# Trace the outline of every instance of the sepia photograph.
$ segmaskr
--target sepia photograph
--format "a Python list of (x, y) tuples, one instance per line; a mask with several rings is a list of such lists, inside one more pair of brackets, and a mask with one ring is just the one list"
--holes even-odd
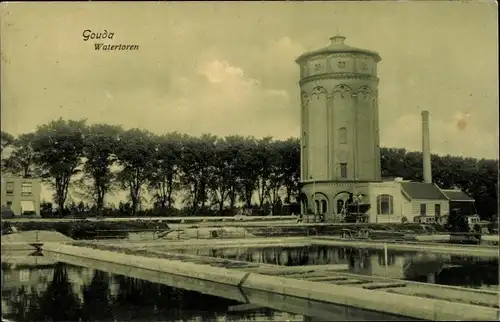
[(191, 322), (206, 321), (491, 321), (500, 319), (499, 246), (499, 117), (498, 6), (497, 1), (331, 1), (142, 1), (6, 2), (0, 3), (1, 191), (1, 321)]

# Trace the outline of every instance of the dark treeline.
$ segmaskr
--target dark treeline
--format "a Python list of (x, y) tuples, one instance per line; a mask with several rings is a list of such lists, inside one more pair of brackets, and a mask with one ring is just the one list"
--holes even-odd
[[(40, 126), (33, 132), (14, 137), (2, 131), (1, 148), (11, 150), (2, 161), (2, 170), (19, 176), (30, 177), (40, 177), (54, 189), (53, 199), (61, 216), (67, 214), (67, 200), (70, 186), (78, 191), (79, 195), (91, 204), (72, 205), (73, 211), (107, 215), (112, 211), (105, 206), (105, 198), (118, 190), (125, 190), (129, 198), (115, 207), (122, 214), (135, 216), (147, 213), (157, 215), (215, 215), (234, 214), (235, 209), (243, 207), (261, 214), (280, 213), (283, 203), (295, 202), (298, 195), (300, 175), (300, 145), (298, 139), (276, 140), (270, 137), (259, 139), (253, 137), (229, 136), (222, 138), (208, 134), (196, 137), (175, 132), (162, 135), (157, 135), (141, 129), (124, 129), (119, 126), (103, 124), (87, 125), (85, 120), (67, 120), (60, 119)], [(485, 219), (497, 213), (497, 195), (498, 161), (450, 156), (432, 155), (433, 179), (442, 188), (459, 187), (475, 198), (478, 212)], [(422, 156), (420, 152), (411, 152), (398, 148), (382, 148), (381, 154), (382, 172), (383, 177), (402, 177), (409, 180), (422, 181)], [(152, 198), (152, 209), (143, 209), (142, 205), (149, 194)], [(179, 200), (183, 206), (181, 210), (174, 206)]]

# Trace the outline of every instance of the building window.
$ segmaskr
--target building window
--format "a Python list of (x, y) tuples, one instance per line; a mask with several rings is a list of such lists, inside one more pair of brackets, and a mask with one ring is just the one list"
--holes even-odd
[(320, 71), (322, 66), (320, 65), (322, 64), (317, 64), (316, 63), (315, 68), (316, 71)]
[(426, 204), (420, 204), (420, 215), (422, 216), (426, 216), (427, 209)]
[(14, 182), (7, 182), (6, 185), (6, 193), (9, 194), (13, 194), (14, 192)]
[(340, 163), (340, 177), (343, 178), (347, 178), (347, 163)]
[(320, 204), (318, 200), (315, 200), (315, 209), (314, 213), (317, 214), (319, 214), (320, 208)]
[(327, 212), (327, 201), (325, 200), (321, 200), (321, 204), (322, 208), (321, 211), (322, 209), (322, 214), (328, 213)]
[(347, 142), (347, 129), (344, 127), (343, 127), (338, 130), (339, 142), (341, 144), (346, 144)]
[(377, 196), (377, 214), (380, 215), (389, 215), (393, 214), (393, 198), (391, 195), (383, 194), (385, 195), (381, 195)]
[(439, 204), (435, 204), (435, 215), (436, 217), (440, 217), (441, 215), (441, 205)]
[(21, 185), (21, 195), (32, 195), (32, 183), (30, 182), (23, 182)]
[(31, 274), (30, 270), (26, 269), (23, 269), (19, 271), (19, 278), (20, 282), (28, 282), (30, 280)]
[(337, 64), (338, 68), (345, 68), (346, 64), (344, 61), (339, 62)]
[(344, 206), (344, 201), (340, 199), (341, 200), (337, 200), (337, 214), (341, 214)]
[(7, 208), (11, 209), (12, 203), (12, 201), (7, 201), (6, 204)]

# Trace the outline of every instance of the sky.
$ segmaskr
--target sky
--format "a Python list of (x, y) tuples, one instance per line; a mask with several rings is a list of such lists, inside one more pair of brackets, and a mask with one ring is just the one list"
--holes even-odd
[[(213, 2), (137, 3), (133, 2), (1, 3), (1, 128), (14, 135), (35, 130), (36, 126), (60, 117), (67, 119), (87, 118), (89, 123), (121, 124), (126, 128), (140, 127), (158, 133), (176, 131), (196, 135), (209, 132), (220, 136), (234, 134), (283, 139), (300, 134), (300, 91), (298, 86), (299, 68), (294, 60), (305, 51), (324, 47), (337, 32), (346, 37), (346, 45), (378, 51), (383, 60), (379, 64), (380, 141), (382, 146), (421, 150), (420, 111), (430, 111), (431, 148), (433, 153), (492, 158), (498, 157), (498, 64), (497, 5), (493, 2), (377, 2)], [(139, 51), (94, 51), (93, 40), (83, 41), (83, 30), (114, 33), (113, 39), (104, 43), (139, 45)]]

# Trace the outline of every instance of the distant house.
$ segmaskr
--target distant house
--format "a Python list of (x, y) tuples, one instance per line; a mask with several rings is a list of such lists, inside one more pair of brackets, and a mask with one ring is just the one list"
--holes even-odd
[(474, 205), (475, 200), (460, 189), (440, 189), (449, 201), (449, 210), (459, 210), (460, 214), (469, 215), (475, 215), (477, 212)]
[(401, 182), (401, 192), (404, 198), (402, 203), (403, 212), (404, 214), (410, 222), (445, 222), (446, 218), (449, 214), (449, 200), (439, 187), (432, 183), (408, 182)]
[(2, 215), (7, 214), (8, 210), (10, 210), (9, 217), (13, 214), (15, 216), (40, 216), (40, 205), (41, 183), (41, 179), (31, 178), (13, 177), (7, 176), (1, 178), (1, 197)]

